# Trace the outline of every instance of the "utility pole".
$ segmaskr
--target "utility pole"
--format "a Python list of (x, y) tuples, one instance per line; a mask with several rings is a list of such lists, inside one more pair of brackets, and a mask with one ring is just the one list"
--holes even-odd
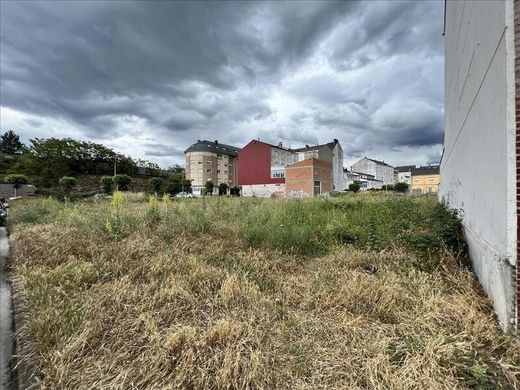
[(117, 172), (117, 153), (114, 157), (114, 176), (116, 176)]

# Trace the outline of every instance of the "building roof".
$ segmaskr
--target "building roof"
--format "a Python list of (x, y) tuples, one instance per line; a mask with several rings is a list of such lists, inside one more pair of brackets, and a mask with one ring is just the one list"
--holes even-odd
[(410, 172), (416, 168), (416, 165), (408, 165), (406, 166), (399, 166), (394, 168), (394, 172), (396, 173), (403, 172)]
[(390, 167), (394, 168), (392, 166), (388, 164), (383, 161), (381, 161), (374, 159), (369, 158), (365, 156), (364, 158), (366, 158), (366, 159), (375, 163), (379, 165), (382, 165)]
[(240, 148), (234, 146), (222, 144), (215, 140), (214, 142), (206, 140), (198, 140), (196, 143), (192, 144), (189, 148), (184, 151), (184, 153), (193, 152), (210, 152), (224, 154), (231, 156), (237, 156)]
[(295, 152), (309, 151), (314, 150), (318, 150), (324, 147), (327, 147), (332, 150), (339, 142), (337, 139), (332, 140), (334, 141), (325, 144), (317, 145), (313, 146), (307, 145), (305, 147), (293, 149), (291, 150)]
[(440, 168), (438, 165), (432, 166), (434, 165), (430, 166), (423, 166), (416, 168), (415, 167), (412, 171), (412, 176), (429, 175), (436, 175), (440, 174)]

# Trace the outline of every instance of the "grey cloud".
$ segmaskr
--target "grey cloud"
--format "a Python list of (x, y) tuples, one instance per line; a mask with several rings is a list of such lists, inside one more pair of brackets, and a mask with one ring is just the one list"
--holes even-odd
[[(317, 1), (313, 2), (125, 2), (76, 2), (0, 2), (0, 106), (29, 114), (33, 117), (59, 119), (71, 124), (88, 139), (109, 140), (115, 145), (129, 133), (138, 141), (148, 137), (160, 141), (155, 146), (140, 145), (142, 153), (166, 164), (168, 157), (182, 163), (182, 150), (196, 139), (208, 138), (241, 145), (258, 136), (275, 143), (279, 140), (296, 145), (339, 139), (348, 153), (356, 154), (369, 150), (374, 144), (383, 145), (389, 152), (401, 146), (419, 147), (439, 144), (442, 131), (442, 4), (438, 2)], [(23, 122), (27, 132), (34, 131), (38, 118)], [(292, 106), (284, 98), (297, 102)], [(410, 105), (414, 100), (422, 105)]]
[(179, 157), (184, 155), (184, 152), (178, 148), (164, 145), (157, 143), (149, 143), (144, 145), (146, 149), (144, 154), (147, 156), (161, 157), (170, 156), (175, 156)]

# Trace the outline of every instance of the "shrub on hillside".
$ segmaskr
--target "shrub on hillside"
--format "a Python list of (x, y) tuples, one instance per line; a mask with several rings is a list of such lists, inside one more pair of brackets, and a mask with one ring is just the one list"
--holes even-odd
[(68, 176), (64, 176), (59, 179), (59, 183), (65, 193), (70, 193), (72, 189), (76, 184), (77, 182), (76, 178)]
[(107, 194), (111, 194), (114, 182), (113, 177), (111, 176), (102, 176), (100, 180), (103, 193)]
[(131, 177), (125, 174), (118, 174), (120, 175), (116, 175), (113, 177), (113, 181), (118, 191), (127, 191), (132, 179), (131, 178)]
[(151, 187), (153, 193), (160, 194), (164, 183), (164, 181), (162, 178), (158, 177), (152, 177), (149, 181), (149, 183)]

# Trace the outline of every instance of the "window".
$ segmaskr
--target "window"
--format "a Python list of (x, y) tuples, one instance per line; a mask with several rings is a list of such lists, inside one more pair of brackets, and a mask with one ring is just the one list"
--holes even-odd
[(217, 174), (220, 174), (222, 172), (219, 170), (217, 170)]
[(321, 182), (319, 181), (314, 181), (314, 195), (319, 195), (321, 192)]
[(207, 174), (208, 173), (211, 173), (213, 171), (210, 169), (206, 169)]
[(204, 162), (200, 161), (199, 160), (198, 164), (202, 164)]

